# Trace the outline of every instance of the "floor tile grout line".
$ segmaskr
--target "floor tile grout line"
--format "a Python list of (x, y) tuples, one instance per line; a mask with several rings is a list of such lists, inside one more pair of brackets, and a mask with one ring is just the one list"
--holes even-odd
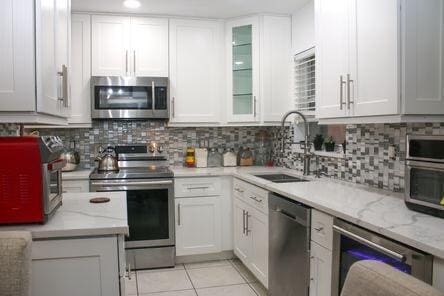
[(196, 295), (198, 295), (197, 291), (191, 278), (189, 274), (185, 264), (182, 265), (184, 265), (184, 269), (187, 276), (191, 284)]

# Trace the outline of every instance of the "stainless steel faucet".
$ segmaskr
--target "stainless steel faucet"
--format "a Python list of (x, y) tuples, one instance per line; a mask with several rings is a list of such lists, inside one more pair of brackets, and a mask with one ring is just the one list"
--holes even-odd
[[(303, 174), (305, 175), (309, 175), (310, 173), (310, 155), (309, 136), (309, 132), (308, 123), (306, 118), (305, 115), (300, 112), (296, 110), (294, 110), (287, 112), (282, 118), (281, 122), (282, 138), (282, 153), (284, 153), (285, 147), (285, 139), (284, 132), (285, 122), (288, 116), (292, 114), (296, 114), (300, 116), (304, 122), (305, 141), (304, 150), (304, 167)], [(294, 142), (291, 143), (294, 144)]]

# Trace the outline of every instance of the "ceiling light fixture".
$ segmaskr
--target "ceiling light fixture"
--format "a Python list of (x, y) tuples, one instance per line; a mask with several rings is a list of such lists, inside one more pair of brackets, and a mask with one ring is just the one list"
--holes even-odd
[(141, 3), (137, 0), (125, 0), (123, 3), (123, 4), (126, 8), (135, 9), (140, 7), (141, 5)]

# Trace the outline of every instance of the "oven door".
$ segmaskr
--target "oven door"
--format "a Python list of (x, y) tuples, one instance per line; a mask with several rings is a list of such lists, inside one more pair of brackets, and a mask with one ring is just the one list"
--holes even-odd
[(128, 249), (134, 248), (168, 246), (174, 246), (175, 242), (174, 223), (175, 223), (174, 206), (173, 179), (130, 179), (128, 180), (97, 180), (91, 181), (91, 191), (99, 192), (120, 191), (126, 191), (129, 235), (126, 239), (125, 247)]
[(406, 185), (405, 198), (406, 202), (415, 204), (438, 210), (444, 212), (444, 163), (437, 163), (414, 161), (406, 161)]
[(110, 119), (114, 118), (121, 119), (165, 118), (168, 118), (168, 82), (167, 78), (131, 77), (92, 77), (92, 118), (103, 119)]
[(357, 226), (350, 224), (336, 218), (333, 228), (333, 252), (332, 281), (332, 296), (339, 296), (342, 290), (348, 272), (353, 263), (363, 260), (374, 260), (383, 262), (401, 271), (411, 275), (425, 282), (430, 284), (432, 280), (432, 256), (422, 253)]

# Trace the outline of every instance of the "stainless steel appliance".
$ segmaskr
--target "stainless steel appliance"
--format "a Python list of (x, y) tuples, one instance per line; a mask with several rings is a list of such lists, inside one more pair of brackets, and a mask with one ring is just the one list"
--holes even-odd
[(279, 195), (271, 194), (269, 201), (269, 292), (271, 296), (282, 296), (286, 295), (299, 296), (309, 296), (310, 274), (310, 235), (311, 209), (304, 205), (287, 199)]
[(444, 136), (407, 135), (407, 147), (405, 173), (406, 178), (405, 201), (407, 206), (411, 209), (444, 218)]
[(92, 192), (126, 191), (129, 231), (129, 235), (126, 239), (125, 246), (128, 264), (136, 269), (142, 269), (166, 267), (173, 267), (175, 263), (174, 198), (173, 173), (168, 167), (168, 160), (162, 147), (153, 143), (149, 145), (119, 146), (115, 147), (120, 168), (119, 172), (100, 172), (96, 169), (90, 176), (90, 188)]
[(101, 151), (101, 155), (99, 155), (96, 159), (99, 161), (97, 171), (102, 173), (107, 172), (115, 172), (119, 171), (119, 167), (116, 152), (114, 148), (109, 146)]
[(48, 219), (62, 203), (62, 180), (61, 173), (64, 166), (65, 162), (60, 156), (63, 149), (63, 145), (60, 139), (56, 137), (0, 137), (0, 224), (45, 223)]
[(339, 219), (335, 219), (333, 230), (333, 254), (332, 287), (332, 296), (336, 296), (340, 295), (345, 279), (352, 264), (358, 261), (365, 260), (375, 260), (383, 262), (428, 283), (432, 282), (432, 256), (421, 252), (409, 247), (354, 225), (350, 224)]
[(91, 88), (92, 96), (91, 115), (93, 119), (145, 119), (150, 118), (169, 119), (169, 113), (168, 78), (164, 77), (100, 77), (96, 76), (91, 78)]
[(62, 170), (64, 172), (68, 172), (76, 170), (78, 166), (80, 163), (80, 157), (79, 153), (76, 149), (76, 146), (75, 141), (71, 141), (70, 144), (70, 148), (65, 148), (60, 157), (66, 161), (66, 163)]

